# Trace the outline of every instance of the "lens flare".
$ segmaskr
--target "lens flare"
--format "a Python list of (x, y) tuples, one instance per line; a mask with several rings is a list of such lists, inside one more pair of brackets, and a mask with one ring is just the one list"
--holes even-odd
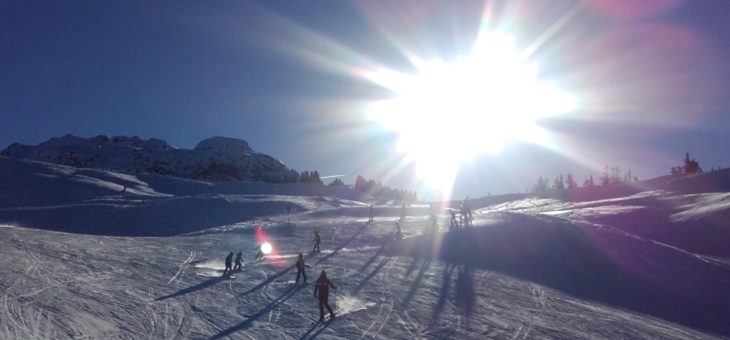
[(262, 253), (266, 254), (270, 254), (272, 251), (272, 246), (269, 242), (265, 242), (261, 245), (261, 249)]

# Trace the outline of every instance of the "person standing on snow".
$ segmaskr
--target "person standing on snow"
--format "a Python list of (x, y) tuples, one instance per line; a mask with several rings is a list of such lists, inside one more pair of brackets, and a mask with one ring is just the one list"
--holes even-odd
[(373, 222), (374, 220), (374, 209), (372, 203), (369, 208), (369, 218), (368, 222)]
[(242, 262), (242, 250), (238, 252), (235, 259), (235, 265), (233, 269), (233, 271), (237, 270), (241, 270)]
[(429, 218), (429, 226), (427, 230), (427, 233), (430, 234), (435, 234), (435, 233), (437, 229), (437, 218), (435, 214), (433, 213), (432, 212)]
[(403, 239), (403, 237), (400, 224), (399, 222), (395, 222), (396, 229), (395, 230), (395, 241), (398, 241)]
[(319, 233), (315, 229), (314, 234), (314, 243), (313, 252), (320, 252), (320, 244), (321, 238)]
[(309, 266), (305, 264), (305, 261), (302, 253), (298, 253), (298, 258), (296, 263), (297, 271), (297, 275), (296, 279), (295, 284), (299, 284), (300, 274), (303, 278), (303, 284), (306, 284), (307, 280), (306, 272), (305, 271), (305, 267), (309, 267)]
[(231, 271), (232, 264), (233, 252), (230, 252), (225, 259), (225, 266), (223, 274), (223, 276), (230, 276), (232, 272), (232, 269)]
[(314, 292), (314, 296), (318, 298), (319, 303), (319, 307), (320, 317), (319, 321), (322, 321), (324, 317), (324, 308), (325, 306), (330, 314), (331, 319), (335, 319), (335, 315), (333, 311), (328, 302), (329, 287), (332, 287), (333, 289), (337, 289), (329, 279), (328, 279), (324, 270), (322, 270), (320, 275), (315, 284)]
[(452, 230), (457, 227), (459, 226), (459, 224), (456, 217), (456, 212), (454, 209), (450, 208), (449, 207), (450, 216), (451, 214), (450, 226), (450, 230)]

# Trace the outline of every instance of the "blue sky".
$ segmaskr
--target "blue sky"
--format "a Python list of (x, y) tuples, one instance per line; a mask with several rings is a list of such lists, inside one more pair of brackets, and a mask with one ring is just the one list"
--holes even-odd
[(493, 5), (488, 26), (512, 34), (518, 47), (525, 48), (546, 36), (531, 58), (540, 64), (540, 76), (575, 94), (582, 103), (570, 114), (539, 122), (556, 137), (553, 149), (516, 141), (496, 155), (479, 155), (462, 165), (454, 187), (455, 197), (525, 191), (539, 175), (551, 177), (571, 172), (580, 181), (591, 173), (596, 177), (605, 163), (630, 169), (642, 179), (665, 174), (689, 151), (705, 169), (730, 166), (729, 114), (730, 61), (730, 3), (719, 0), (696, 1), (664, 0), (642, 5), (632, 1), (565, 1), (422, 1), (390, 3), (363, 1), (168, 2), (4, 1), (0, 7), (0, 147), (15, 142), (33, 144), (68, 133), (86, 137), (102, 134), (161, 138), (180, 148), (193, 148), (198, 141), (214, 135), (246, 139), (254, 149), (275, 156), (297, 170), (317, 169), (322, 176), (343, 174), (345, 183), (353, 183), (358, 173), (400, 187), (410, 186), (424, 194), (428, 191), (413, 181), (413, 165), (391, 173), (404, 156), (394, 151), (397, 135), (368, 120), (364, 103), (391, 97), (395, 94), (359, 76), (361, 70), (385, 68), (411, 74), (416, 72), (407, 53), (424, 59), (455, 60), (468, 53), (478, 34), (485, 6)]

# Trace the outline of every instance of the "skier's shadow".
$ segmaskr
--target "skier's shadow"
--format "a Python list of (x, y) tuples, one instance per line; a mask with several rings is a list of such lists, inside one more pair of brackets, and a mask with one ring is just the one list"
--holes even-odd
[(309, 339), (313, 339), (315, 338), (323, 331), (329, 326), (329, 322), (327, 322), (323, 324), (321, 323), (316, 323), (303, 335), (298, 339), (300, 340), (304, 340), (308, 338), (309, 334), (313, 332), (315, 329), (321, 325), (321, 328), (314, 333)]
[(166, 299), (175, 297), (193, 292), (202, 289), (212, 286), (223, 280), (223, 277), (214, 277), (216, 278), (211, 278), (198, 284), (181, 290), (175, 293), (168, 295), (156, 298), (155, 301), (161, 301)]
[(252, 288), (241, 294), (238, 296), (244, 296), (249, 294), (259, 289), (272, 282), (278, 278), (291, 270), (295, 267), (295, 264), (294, 264), (279, 272), (269, 277), (268, 278)]
[(306, 286), (303, 285), (296, 285), (298, 286), (293, 286), (286, 290), (284, 293), (258, 312), (252, 315), (245, 320), (238, 324), (230, 327), (211, 337), (210, 339), (217, 339), (229, 336), (234, 333), (240, 330), (246, 329), (251, 326), (251, 324), (262, 316), (268, 313), (272, 310), (286, 301), (294, 295), (294, 294)]
[(386, 264), (393, 258), (391, 257), (386, 257), (381, 260), (381, 261), (369, 274), (360, 281), (353, 291), (354, 292), (356, 293), (360, 291), (370, 279), (376, 275), (383, 267)]
[(444, 268), (442, 279), (442, 284), (441, 288), (439, 292), (439, 298), (435, 306), (432, 318), (435, 323), (442, 311), (448, 296), (448, 294), (451, 282), (451, 277), (454, 270), (456, 266), (452, 263), (448, 262)]
[(458, 311), (468, 317), (472, 314), (475, 304), (476, 297), (474, 289), (473, 276), (473, 269), (468, 265), (457, 265), (451, 262), (447, 262), (443, 272), (442, 283), (439, 293), (439, 298), (434, 308), (432, 318), (432, 322), (436, 322), (444, 307), (449, 295), (453, 272), (458, 268), (458, 273), (454, 288), (454, 301)]
[(340, 245), (331, 253), (318, 260), (318, 261), (313, 264), (317, 265), (325, 261), (336, 254), (342, 249), (348, 245), (353, 241), (366, 229), (366, 225), (362, 225), (346, 240)]
[(473, 311), (476, 297), (474, 289), (473, 276), (473, 271), (471, 267), (467, 265), (462, 265), (459, 270), (454, 289), (455, 291), (455, 303), (458, 309), (467, 316), (471, 315)]
[[(408, 306), (408, 305), (414, 296), (426, 272), (430, 266), (432, 260), (425, 260), (421, 265), (415, 279), (414, 279), (408, 292), (402, 303), (404, 307)], [(416, 263), (418, 260), (414, 259), (411, 266), (414, 267), (413, 263)]]

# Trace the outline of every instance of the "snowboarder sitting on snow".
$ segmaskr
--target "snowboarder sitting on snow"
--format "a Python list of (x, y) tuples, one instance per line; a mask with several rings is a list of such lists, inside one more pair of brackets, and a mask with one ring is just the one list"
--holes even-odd
[(310, 266), (305, 264), (305, 261), (302, 253), (298, 253), (298, 258), (296, 263), (297, 271), (297, 275), (296, 279), (295, 284), (299, 284), (300, 274), (303, 278), (303, 283), (306, 284), (307, 280), (306, 271), (305, 273), (305, 268)]
[(395, 241), (398, 241), (403, 239), (403, 236), (401, 231), (401, 227), (399, 222), (395, 222), (396, 229), (395, 230)]
[(320, 252), (320, 244), (321, 238), (319, 233), (315, 229), (314, 234), (314, 243), (313, 252)]
[(318, 298), (319, 302), (319, 307), (320, 317), (319, 321), (322, 321), (324, 317), (324, 307), (326, 307), (332, 319), (334, 319), (335, 315), (333, 311), (328, 302), (329, 287), (332, 287), (333, 289), (337, 289), (329, 279), (328, 279), (324, 270), (322, 270), (320, 275), (315, 284), (314, 292), (314, 296)]
[(232, 271), (241, 270), (242, 260), (242, 250), (238, 252), (235, 259), (235, 265)]
[(232, 264), (233, 252), (230, 252), (225, 259), (225, 267), (223, 272), (223, 276), (230, 276), (232, 272), (231, 268)]

